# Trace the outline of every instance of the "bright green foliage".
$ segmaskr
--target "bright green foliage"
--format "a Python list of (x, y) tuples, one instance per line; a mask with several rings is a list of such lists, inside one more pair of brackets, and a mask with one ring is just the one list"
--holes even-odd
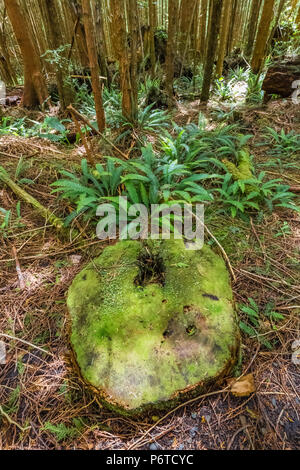
[(33, 137), (35, 136), (48, 139), (54, 142), (60, 142), (69, 144), (68, 137), (69, 132), (64, 123), (68, 123), (72, 122), (68, 119), (59, 120), (57, 117), (47, 116), (42, 123), (29, 119), (25, 117), (20, 119), (15, 119), (8, 117), (3, 117), (0, 128), (0, 135), (13, 135), (23, 137)]
[[(62, 197), (68, 199), (77, 205), (76, 211), (67, 218), (66, 223), (68, 223), (80, 213), (84, 211), (90, 217), (95, 215), (97, 206), (105, 200), (114, 204), (118, 210), (119, 195), (127, 196), (129, 204), (136, 204), (141, 203), (148, 207), (152, 204), (189, 202), (190, 203), (209, 201), (213, 200), (212, 194), (201, 186), (199, 182), (218, 177), (218, 175), (202, 174), (191, 174), (187, 167), (174, 161), (161, 161), (154, 152), (152, 146), (148, 146), (142, 149), (142, 158), (126, 162), (116, 158), (109, 158), (105, 169), (101, 164), (96, 164), (96, 170), (92, 171), (88, 166), (86, 160), (82, 160), (82, 176), (77, 176), (64, 170), (60, 173), (66, 177), (53, 183), (54, 191), (62, 193)], [(125, 192), (120, 190), (121, 183), (125, 188)]]
[(228, 80), (225, 81), (223, 77), (220, 77), (215, 83), (215, 93), (216, 97), (223, 101), (231, 100), (233, 98), (231, 86), (232, 86), (232, 80), (226, 81)]
[(279, 157), (281, 158), (288, 157), (292, 158), (300, 155), (300, 135), (293, 131), (286, 133), (283, 128), (280, 132), (278, 132), (272, 128), (267, 127), (267, 132), (265, 135), (266, 141), (261, 144), (264, 145), (268, 145), (270, 148), (267, 153), (273, 156)]
[(79, 213), (86, 212), (86, 217), (91, 217), (95, 216), (97, 206), (99, 205), (104, 197), (109, 197), (117, 195), (119, 187), (121, 183), (121, 176), (123, 171), (123, 167), (115, 164), (112, 160), (108, 160), (105, 168), (100, 164), (96, 164), (95, 170), (90, 169), (85, 158), (81, 163), (82, 176), (77, 176), (65, 170), (60, 172), (66, 178), (56, 181), (51, 185), (55, 188), (52, 192), (61, 192), (63, 198), (67, 199), (76, 204), (76, 210), (65, 221), (67, 226)]
[(153, 109), (155, 102), (143, 108), (139, 107), (137, 122), (135, 123), (131, 122), (124, 116), (120, 113), (117, 113), (116, 118), (121, 123), (121, 127), (126, 128), (120, 135), (117, 140), (120, 140), (132, 134), (133, 131), (137, 132), (139, 139), (142, 139), (143, 134), (150, 133), (158, 133), (165, 129), (169, 126), (169, 118), (168, 114), (164, 111), (157, 109)]
[(267, 336), (261, 332), (263, 326), (263, 322), (267, 319), (270, 321), (272, 330), (276, 330), (276, 323), (280, 321), (284, 320), (284, 316), (274, 310), (273, 304), (269, 303), (261, 310), (254, 300), (248, 297), (249, 305), (242, 305), (240, 309), (243, 314), (244, 320), (241, 320), (239, 324), (240, 328), (243, 332), (249, 336), (257, 339), (264, 346), (269, 349), (273, 349), (273, 343), (267, 339)]
[[(282, 179), (276, 179), (264, 182), (265, 173), (261, 172), (257, 178), (253, 176), (251, 179), (242, 180), (238, 180), (232, 183), (230, 174), (226, 175), (223, 182), (222, 188), (216, 190), (220, 195), (220, 200), (224, 206), (223, 211), (221, 208), (220, 212), (225, 211), (227, 207), (230, 211), (232, 217), (235, 217), (237, 214), (244, 213), (248, 210), (254, 210), (258, 211), (265, 207), (272, 212), (277, 207), (281, 207), (294, 210), (299, 211), (299, 207), (292, 200), (297, 196), (289, 191), (290, 187), (287, 185), (279, 184)], [(251, 191), (249, 191), (249, 187), (251, 187)]]
[(264, 75), (258, 75), (254, 74), (251, 72), (249, 72), (248, 81), (247, 102), (249, 103), (258, 104), (262, 102), (263, 97), (262, 84), (264, 79)]
[(54, 435), (58, 442), (65, 441), (74, 438), (79, 435), (82, 429), (83, 425), (82, 420), (77, 418), (73, 418), (73, 426), (69, 427), (64, 423), (60, 423), (55, 425), (50, 422), (46, 422), (42, 429), (45, 431), (49, 431), (50, 432)]

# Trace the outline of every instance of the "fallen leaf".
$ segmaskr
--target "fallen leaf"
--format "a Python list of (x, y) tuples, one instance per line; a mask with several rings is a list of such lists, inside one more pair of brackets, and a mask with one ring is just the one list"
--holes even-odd
[(244, 397), (248, 396), (256, 391), (253, 374), (249, 374), (234, 382), (231, 386), (231, 390), (230, 390), (233, 395), (237, 397)]

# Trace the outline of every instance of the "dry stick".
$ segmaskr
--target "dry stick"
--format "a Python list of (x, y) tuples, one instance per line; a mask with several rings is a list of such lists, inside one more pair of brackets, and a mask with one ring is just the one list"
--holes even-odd
[(95, 161), (92, 155), (91, 150), (88, 144), (86, 137), (81, 130), (81, 128), (78, 121), (76, 116), (71, 109), (70, 111), (76, 127), (76, 129), (78, 133), (79, 134), (85, 148), (87, 157), (90, 164), (93, 165), (95, 164)]
[(264, 259), (265, 262), (266, 260), (266, 253), (264, 248), (257, 233), (253, 223), (252, 217), (250, 217), (251, 226), (254, 234), (260, 246)]
[(209, 230), (205, 224), (204, 227), (207, 232), (210, 236), (215, 242), (218, 246), (222, 252), (223, 255), (226, 261), (232, 276), (232, 277), (235, 283), (236, 281), (236, 277), (233, 270), (232, 266), (228, 257), (224, 249), (217, 239), (215, 237)]
[(220, 249), (226, 261), (232, 277), (234, 282), (236, 282), (236, 277), (233, 270), (232, 266), (228, 257), (223, 247), (212, 233), (202, 221), (200, 218), (195, 215), (192, 211), (188, 210), (191, 215), (195, 217), (195, 219), (199, 221), (204, 228), (212, 239), (213, 239)]
[(239, 433), (245, 430), (249, 427), (251, 427), (251, 425), (249, 424), (247, 425), (245, 425), (237, 430), (232, 437), (227, 447), (227, 451), (228, 449), (229, 451), (235, 439)]
[(22, 291), (25, 287), (25, 284), (23, 275), (21, 269), (17, 254), (17, 251), (15, 246), (13, 246), (12, 249), (13, 256), (15, 257), (16, 269), (17, 274), (19, 282), (19, 286)]
[(0, 332), (0, 337), (2, 337), (16, 341), (18, 341), (22, 343), (32, 347), (50, 356), (55, 357), (55, 355), (54, 354), (27, 341), (20, 338), (19, 338), (6, 334)]
[(225, 391), (229, 390), (230, 386), (227, 386), (226, 388), (217, 391), (204, 394), (194, 398), (185, 402), (173, 409), (161, 418), (151, 427), (143, 434), (143, 436), (130, 446), (126, 449), (128, 450), (132, 450), (137, 448), (138, 446), (151, 431), (159, 424), (172, 414), (183, 407), (195, 402), (201, 399), (201, 398), (205, 398), (209, 396), (212, 396), (216, 394), (220, 394), (225, 392)]
[(25, 432), (26, 430), (31, 429), (31, 426), (26, 427), (24, 428), (18, 424), (18, 423), (11, 419), (9, 415), (4, 411), (1, 405), (0, 406), (0, 414), (4, 416), (10, 424), (15, 425), (21, 432)]
[(11, 179), (3, 167), (0, 166), (0, 181), (4, 182), (15, 194), (26, 202), (32, 205), (39, 213), (41, 215), (53, 225), (57, 230), (61, 232), (65, 232), (65, 229), (63, 220), (57, 217), (50, 211), (41, 204), (33, 197), (24, 190)]
[(90, 121), (81, 114), (71, 105), (70, 104), (67, 108), (71, 113), (72, 115), (76, 116), (77, 119), (83, 122), (92, 129), (95, 133), (99, 135), (120, 154), (124, 158), (128, 161), (128, 156), (119, 149), (102, 133), (91, 124)]
[[(175, 408), (170, 411), (160, 419), (151, 427), (145, 432), (143, 436), (130, 446), (127, 450), (135, 449), (137, 445), (141, 443), (146, 436), (159, 424), (173, 413), (185, 406), (186, 406), (199, 400), (206, 397), (216, 395), (214, 394), (219, 394), (230, 391), (232, 384), (228, 384), (224, 389), (213, 392), (210, 392), (196, 397), (181, 404)], [(250, 362), (242, 374), (235, 380), (237, 381), (246, 375), (248, 371), (251, 367), (255, 360), (260, 349), (260, 344), (259, 344)]]
[(76, 36), (78, 26), (79, 26), (80, 19), (78, 15), (74, 26), (74, 28), (72, 38), (71, 45), (69, 51), (67, 60), (70, 61)]

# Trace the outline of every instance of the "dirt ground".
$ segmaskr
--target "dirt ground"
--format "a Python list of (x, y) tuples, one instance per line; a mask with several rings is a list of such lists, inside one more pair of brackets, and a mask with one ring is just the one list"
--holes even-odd
[[(238, 220), (219, 217), (208, 222), (208, 226), (223, 246), (231, 262), (236, 278), (233, 287), (237, 303), (245, 303), (250, 296), (262, 307), (271, 301), (284, 317), (275, 330), (266, 322), (266, 338), (274, 342), (274, 349), (268, 350), (254, 338), (242, 336), (243, 373), (253, 373), (257, 390), (248, 397), (237, 398), (228, 391), (226, 382), (217, 384), (209, 393), (177, 408), (166, 415), (146, 416), (136, 420), (120, 417), (105, 409), (78, 377), (72, 365), (68, 336), (68, 318), (65, 301), (68, 288), (74, 277), (90, 259), (100, 254), (106, 244), (87, 234), (84, 244), (79, 240), (60, 240), (56, 231), (27, 204), (21, 202), (19, 215), (16, 209), (18, 199), (11, 190), (0, 183), (0, 206), (13, 212), (11, 230), (0, 230), (0, 338), (7, 346), (7, 363), (0, 366), (0, 449), (171, 449), (175, 450), (192, 449), (296, 449), (300, 447), (300, 427), (299, 366), (292, 362), (293, 343), (300, 338), (299, 320), (300, 296), (299, 250), (300, 246), (300, 215), (288, 210), (278, 210), (260, 220), (253, 219), (250, 224)], [(62, 217), (71, 212), (67, 202), (59, 200), (51, 192), (49, 184), (59, 178), (59, 168), (70, 168), (81, 159), (81, 153), (37, 139), (24, 139), (11, 136), (0, 138), (0, 162), (11, 175), (22, 173), (22, 177), (34, 180), (36, 184), (26, 186), (26, 190), (57, 215)], [(256, 163), (262, 163), (268, 158), (263, 147), (255, 147), (263, 124), (299, 132), (299, 110), (283, 100), (269, 103), (267, 108), (245, 111), (243, 118), (245, 124), (254, 135), (250, 145)], [(291, 185), (300, 185), (300, 174), (292, 170), (286, 170), (278, 176), (279, 170), (270, 169), (270, 178), (280, 177)], [(193, 105), (185, 114), (181, 111), (178, 120), (186, 122), (194, 120)], [(289, 233), (279, 234), (284, 221), (291, 227)], [(239, 229), (229, 233), (225, 229), (225, 223)], [(20, 284), (20, 272), (25, 285)]]

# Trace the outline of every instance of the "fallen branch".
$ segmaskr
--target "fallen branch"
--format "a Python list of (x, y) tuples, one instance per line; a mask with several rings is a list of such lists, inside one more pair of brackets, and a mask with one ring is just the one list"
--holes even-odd
[(20, 338), (9, 335), (8, 334), (0, 333), (0, 337), (5, 337), (3, 338), (9, 339), (20, 342), (44, 353), (50, 356), (54, 357), (56, 356), (52, 353), (31, 343), (27, 341)]
[(80, 121), (81, 121), (89, 127), (98, 135), (102, 137), (104, 141), (105, 141), (115, 149), (121, 156), (127, 160), (128, 160), (128, 156), (119, 149), (102, 133), (92, 125), (88, 119), (81, 114), (71, 105), (70, 104), (67, 108), (73, 116), (74, 116)]
[(11, 418), (10, 417), (4, 410), (0, 404), (0, 414), (4, 416), (10, 424), (15, 425), (21, 432), (25, 432), (27, 430), (31, 429), (31, 426), (24, 427), (24, 428), (21, 426)]
[(57, 217), (50, 211), (41, 204), (33, 197), (24, 190), (10, 178), (8, 174), (2, 166), (0, 166), (0, 181), (4, 182), (16, 195), (26, 202), (34, 207), (40, 215), (46, 219), (53, 226), (60, 232), (66, 233), (66, 229), (65, 229), (63, 220)]
[(22, 291), (25, 287), (25, 284), (23, 274), (21, 270), (20, 264), (18, 259), (16, 247), (14, 245), (12, 248), (12, 252), (15, 259), (16, 266), (16, 270), (19, 282), (19, 287)]

